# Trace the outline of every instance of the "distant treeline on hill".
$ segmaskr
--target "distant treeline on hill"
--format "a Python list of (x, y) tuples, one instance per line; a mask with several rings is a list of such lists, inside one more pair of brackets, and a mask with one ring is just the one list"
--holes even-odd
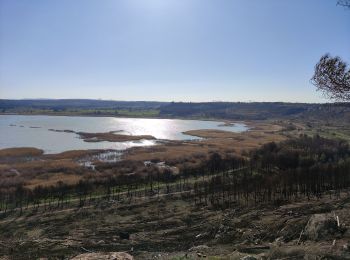
[(261, 120), (270, 119), (293, 118), (324, 119), (332, 119), (336, 118), (340, 120), (350, 120), (350, 103), (315, 104), (303, 103), (268, 102), (251, 102), (247, 103), (241, 102), (219, 102), (197, 103), (173, 103), (162, 106), (160, 112), (160, 116), (177, 117), (175, 116), (186, 117), (193, 117), (216, 118), (239, 120)]
[(339, 120), (350, 120), (350, 103), (337, 103), (319, 104), (297, 103), (271, 102), (204, 102), (200, 103), (182, 102), (166, 102), (144, 101), (118, 101), (98, 100), (76, 99), (60, 99), (14, 100), (10, 100), (0, 99), (0, 112), (4, 113), (8, 112), (19, 113), (27, 112), (31, 110), (50, 110), (56, 112), (69, 111), (73, 109), (83, 112), (89, 110), (98, 110), (98, 115), (111, 115), (110, 110), (126, 109), (133, 110), (157, 110), (149, 116), (157, 117), (176, 118), (214, 118), (240, 120), (259, 120), (270, 119), (293, 118), (302, 118), (329, 119), (336, 118)]
[(151, 109), (158, 108), (169, 103), (164, 102), (142, 101), (120, 101), (106, 100), (84, 99), (26, 99), (20, 100), (0, 99), (0, 109), (30, 108), (37, 109), (73, 109), (71, 108), (80, 109), (100, 109), (123, 108), (130, 108)]
[(241, 119), (267, 119), (273, 117), (278, 117), (299, 114), (316, 105), (304, 104), (265, 102), (242, 103), (240, 102), (235, 103), (227, 102), (209, 102), (207, 103), (171, 103), (161, 108), (160, 115), (169, 116), (189, 116), (189, 115), (201, 117), (214, 118)]

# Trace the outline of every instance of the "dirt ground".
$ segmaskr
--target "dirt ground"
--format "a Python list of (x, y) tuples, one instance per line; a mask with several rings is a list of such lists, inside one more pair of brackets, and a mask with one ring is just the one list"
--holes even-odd
[[(26, 211), (20, 216), (17, 212), (0, 218), (0, 258), (21, 259), (35, 259), (46, 256), (50, 259), (68, 259), (82, 253), (121, 251), (127, 252), (137, 259), (197, 259), (205, 256), (209, 259), (240, 259), (249, 255), (261, 259), (350, 259), (350, 198), (349, 193), (342, 193), (340, 198), (326, 196), (322, 198), (295, 202), (282, 205), (248, 206), (237, 206), (231, 209), (219, 210), (203, 205), (194, 205), (192, 200), (174, 196), (148, 200), (126, 201), (121, 203), (101, 201), (92, 203), (83, 208), (69, 208), (50, 210)], [(315, 240), (302, 233), (311, 217), (317, 214), (326, 214), (339, 217), (340, 227), (332, 233), (326, 233), (321, 239)]]

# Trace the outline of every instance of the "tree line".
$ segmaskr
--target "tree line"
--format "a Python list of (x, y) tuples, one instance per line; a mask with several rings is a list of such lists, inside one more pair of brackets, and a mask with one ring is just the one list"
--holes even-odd
[(195, 187), (196, 202), (201, 203), (209, 203), (215, 206), (228, 206), (238, 204), (279, 203), (295, 200), (299, 198), (319, 198), (326, 194), (339, 196), (340, 192), (350, 186), (350, 152), (348, 143), (346, 141), (326, 139), (319, 136), (310, 137), (303, 135), (298, 138), (285, 141), (277, 144), (273, 142), (269, 143), (250, 153), (250, 159), (244, 161), (245, 166), (239, 171), (231, 173), (224, 168), (221, 169), (222, 174), (196, 184)]

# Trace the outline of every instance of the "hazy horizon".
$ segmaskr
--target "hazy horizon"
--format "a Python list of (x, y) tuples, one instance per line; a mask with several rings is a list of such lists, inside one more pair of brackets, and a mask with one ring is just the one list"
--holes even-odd
[(0, 98), (0, 100), (4, 100), (27, 101), (48, 101), (52, 100), (56, 101), (63, 100), (83, 100), (100, 101), (123, 102), (148, 102), (171, 103), (173, 102), (178, 103), (284, 103), (317, 104), (335, 104), (333, 103), (341, 104), (345, 103), (346, 104), (347, 102), (327, 100), (324, 100), (320, 102), (308, 102), (294, 101), (296, 102), (290, 101), (266, 101), (244, 100), (236, 100), (238, 101), (226, 100), (192, 101), (191, 100), (187, 101), (177, 100), (179, 101), (169, 100), (136, 100), (116, 99), (84, 98)]
[(224, 0), (219, 2), (208, 0), (125, 0), (115, 1), (111, 0), (99, 1), (84, 0), (70, 1), (66, 0), (54, 2), (48, 1), (0, 0), (0, 99), (94, 99), (128, 101), (154, 101), (211, 102), (215, 101), (232, 102), (287, 102), (320, 103), (327, 102), (310, 83), (314, 66), (325, 52), (350, 61), (349, 45), (350, 41), (350, 11), (336, 4), (336, 0), (285, 1), (271, 0), (264, 1)]

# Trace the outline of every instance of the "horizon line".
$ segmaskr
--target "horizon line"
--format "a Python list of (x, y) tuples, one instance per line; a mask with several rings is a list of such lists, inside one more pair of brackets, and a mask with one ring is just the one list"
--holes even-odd
[(157, 100), (127, 100), (113, 99), (91, 98), (0, 98), (0, 101), (8, 100), (23, 101), (45, 101), (74, 100), (86, 100), (97, 101), (124, 102), (147, 102), (170, 103), (280, 103), (303, 104), (339, 104), (350, 103), (348, 102), (342, 102), (336, 101), (332, 102), (332, 101), (319, 102), (285, 101), (259, 101), (255, 100), (235, 101), (222, 100), (200, 101), (179, 101), (171, 100), (173, 101)]

